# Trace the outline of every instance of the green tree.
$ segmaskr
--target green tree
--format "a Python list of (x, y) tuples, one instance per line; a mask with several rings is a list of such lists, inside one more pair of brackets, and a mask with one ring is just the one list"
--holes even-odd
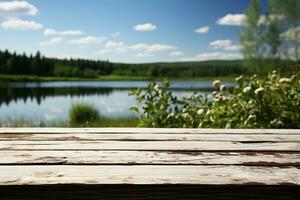
[(31, 65), (31, 73), (35, 75), (40, 75), (41, 61), (41, 55), (39, 51), (38, 51), (34, 57), (33, 57)]
[(252, 0), (250, 5), (248, 9), (246, 10), (244, 23), (240, 32), (239, 31), (240, 40), (242, 47), (241, 51), (244, 56), (246, 66), (251, 68), (252, 71), (256, 72), (260, 72), (261, 70), (261, 63), (263, 56), (263, 47), (262, 43), (263, 35), (261, 28), (260, 19), (260, 12), (261, 12), (259, 0)]
[(266, 34), (263, 42), (267, 45), (268, 53), (268, 58), (274, 59), (295, 60), (299, 62), (300, 58), (300, 11), (300, 0), (269, 0), (269, 9), (266, 22), (265, 24)]

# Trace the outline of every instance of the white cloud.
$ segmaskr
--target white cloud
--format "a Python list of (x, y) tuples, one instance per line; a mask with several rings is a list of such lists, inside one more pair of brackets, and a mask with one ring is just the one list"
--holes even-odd
[(232, 46), (225, 47), (224, 50), (233, 51), (237, 51), (241, 49), (241, 46), (239, 45), (230, 45)]
[(18, 19), (9, 19), (1, 23), (1, 27), (2, 27), (6, 30), (12, 29), (19, 30), (35, 30), (42, 29), (43, 27), (43, 25), (38, 23), (34, 21), (29, 21)]
[(181, 51), (177, 51), (169, 53), (169, 56), (176, 57), (184, 55), (185, 54)]
[(115, 38), (119, 37), (121, 34), (120, 32), (116, 32), (112, 34), (112, 37)]
[(295, 61), (300, 57), (300, 53), (299, 50), (297, 50), (293, 47), (290, 48), (289, 49), (288, 47), (287, 52), (283, 52), (279, 54), (282, 59), (290, 59)]
[(144, 50), (148, 48), (150, 46), (148, 44), (140, 43), (138, 44), (136, 44), (130, 47), (131, 49), (136, 50)]
[(93, 45), (102, 43), (102, 41), (106, 38), (100, 37), (88, 36), (86, 37), (85, 37), (77, 39), (70, 40), (66, 43), (77, 45)]
[(217, 20), (217, 24), (222, 25), (230, 25), (239, 26), (243, 24), (245, 19), (245, 15), (243, 14), (228, 14), (223, 17)]
[(49, 36), (56, 35), (58, 32), (56, 30), (52, 29), (45, 29), (44, 31), (44, 35)]
[(123, 53), (128, 51), (128, 48), (125, 46), (123, 42), (108, 41), (107, 43), (106, 41), (105, 48), (99, 51), (95, 52), (95, 54), (102, 55), (106, 54), (119, 53)]
[(181, 58), (178, 60), (186, 62), (196, 61), (199, 60), (195, 57), (184, 57), (186, 58)]
[[(228, 14), (223, 17), (217, 20), (217, 24), (222, 25), (232, 25), (239, 26), (244, 24), (246, 18), (245, 14)], [(268, 25), (267, 15), (261, 15), (258, 22), (259, 25)], [(280, 15), (270, 15), (269, 18), (271, 20), (283, 20), (284, 18), (284, 16)]]
[(267, 17), (266, 15), (261, 15), (258, 23), (260, 25), (269, 25), (270, 21), (279, 20), (284, 20), (285, 16), (283, 15), (276, 15), (272, 14)]
[(113, 53), (113, 50), (111, 49), (103, 49), (94, 53), (100, 55), (101, 55)]
[(233, 60), (242, 59), (242, 55), (238, 53), (228, 53), (216, 52), (213, 52), (209, 53), (204, 53), (197, 55), (197, 60), (203, 61), (208, 60)]
[(52, 38), (48, 41), (44, 41), (40, 42), (40, 45), (43, 46), (49, 46), (62, 44), (64, 41), (62, 37), (54, 37), (56, 38)]
[(300, 25), (299, 27), (291, 28), (289, 29), (285, 32), (281, 34), (281, 37), (285, 38), (287, 40), (299, 40), (300, 42)]
[(65, 36), (66, 35), (74, 35), (72, 36), (77, 35), (81, 35), (85, 33), (79, 30), (67, 30), (65, 31), (59, 32), (59, 35)]
[(84, 34), (84, 32), (79, 30), (72, 30), (58, 31), (54, 29), (45, 29), (44, 34), (46, 36), (52, 36), (56, 35), (65, 36), (69, 35), (71, 36), (80, 35)]
[(95, 54), (102, 55), (109, 54), (113, 54), (118, 53), (116, 54), (127, 52), (127, 48), (125, 47), (118, 47), (120, 48), (110, 49), (103, 49), (99, 51), (96, 51)]
[(105, 45), (105, 49), (103, 49), (107, 51), (103, 51), (107, 53), (109, 52), (114, 53), (120, 53), (127, 52), (128, 50), (128, 49), (124, 44), (123, 42), (108, 41)]
[(146, 51), (151, 52), (165, 51), (174, 50), (178, 48), (170, 45), (160, 44), (152, 44), (154, 45), (150, 45), (147, 49)]
[(72, 59), (70, 58), (75, 59), (91, 59), (90, 57), (86, 55), (76, 54), (65, 54), (61, 55), (57, 55), (53, 56), (54, 58), (65, 59)]
[(112, 48), (113, 52), (118, 53), (123, 53), (128, 51), (128, 48), (124, 46), (120, 46), (122, 47), (118, 47), (113, 49)]
[(232, 45), (232, 41), (230, 40), (216, 40), (212, 42), (209, 44), (209, 45), (216, 49), (224, 48), (228, 47)]
[(241, 46), (239, 45), (233, 45), (231, 40), (227, 39), (228, 40), (216, 40), (210, 43), (209, 45), (213, 47), (215, 49), (221, 49), (225, 50), (232, 51), (240, 50)]
[(139, 24), (135, 26), (134, 27), (135, 30), (138, 31), (151, 31), (156, 29), (156, 26), (150, 23), (147, 23), (143, 24)]
[(105, 48), (109, 48), (112, 49), (117, 48), (125, 45), (123, 44), (125, 43), (121, 42), (108, 41), (105, 46)]
[(152, 54), (146, 53), (140, 53), (136, 54), (136, 57), (143, 58), (148, 58), (154, 56)]
[(131, 49), (136, 50), (143, 50), (147, 52), (156, 52), (165, 51), (174, 50), (178, 48), (170, 45), (162, 44), (154, 44), (150, 45), (142, 43), (138, 43), (140, 44), (136, 44), (130, 47)]
[(203, 33), (201, 34), (206, 33), (210, 30), (210, 27), (206, 26), (202, 27), (200, 27), (195, 30), (196, 33)]
[(38, 9), (33, 5), (29, 3), (26, 1), (9, 1), (5, 2), (0, 2), (0, 14), (6, 16), (14, 16), (25, 15), (34, 16), (38, 13)]

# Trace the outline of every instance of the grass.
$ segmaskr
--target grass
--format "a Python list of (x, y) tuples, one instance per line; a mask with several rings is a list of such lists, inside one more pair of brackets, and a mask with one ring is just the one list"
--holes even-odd
[(139, 122), (139, 119), (135, 117), (119, 118), (115, 118), (101, 117), (99, 120), (92, 122), (88, 124), (79, 125), (81, 124), (74, 125), (74, 124), (69, 127), (137, 127)]
[(214, 77), (208, 77), (186, 78), (162, 78), (164, 77), (156, 78), (151, 77), (135, 76), (126, 76), (112, 75), (100, 76), (96, 78), (92, 78), (70, 77), (45, 77), (30, 75), (7, 75), (4, 74), (0, 75), (0, 82), (20, 82), (41, 81), (144, 81), (161, 80), (168, 79), (172, 81), (213, 81), (217, 79), (223, 81), (233, 81), (235, 77), (234, 76)]
[(139, 119), (135, 117), (114, 118), (105, 117), (101, 117), (100, 119), (88, 124), (83, 125), (75, 124), (71, 125), (68, 121), (57, 121), (47, 122), (47, 123), (41, 120), (38, 123), (34, 121), (22, 119), (13, 119), (0, 122), (0, 127), (137, 127), (139, 122)]
[(69, 116), (70, 124), (78, 124), (82, 125), (84, 124), (88, 125), (93, 122), (99, 120), (100, 116), (99, 112), (95, 106), (94, 105), (82, 102), (78, 103), (76, 103), (71, 105), (71, 107), (69, 111)]

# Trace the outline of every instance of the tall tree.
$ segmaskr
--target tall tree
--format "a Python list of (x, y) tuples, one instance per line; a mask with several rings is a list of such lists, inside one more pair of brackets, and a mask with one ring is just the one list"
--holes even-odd
[(40, 75), (41, 73), (41, 55), (39, 51), (38, 51), (34, 57), (33, 58), (31, 62), (32, 62), (31, 65), (31, 73), (35, 75)]
[[(269, 0), (269, 7), (270, 13), (273, 17), (273, 22), (276, 22), (278, 27), (280, 27), (280, 38), (281, 42), (280, 46), (281, 52), (280, 50), (280, 55), (282, 58), (295, 60), (299, 62), (300, 60), (300, 0)], [(274, 31), (269, 28), (271, 33)], [(273, 36), (276, 34), (273, 32)]]
[(261, 68), (261, 63), (263, 56), (263, 47), (262, 42), (263, 36), (261, 28), (260, 19), (260, 12), (261, 12), (259, 0), (252, 0), (250, 5), (248, 9), (246, 10), (245, 15), (245, 19), (243, 25), (239, 34), (242, 47), (242, 49), (241, 50), (244, 56), (245, 62), (246, 65), (251, 68), (252, 71), (256, 72), (260, 72)]

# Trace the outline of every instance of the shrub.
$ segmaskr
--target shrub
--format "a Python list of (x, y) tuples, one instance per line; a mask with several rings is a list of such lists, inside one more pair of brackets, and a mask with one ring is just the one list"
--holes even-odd
[(77, 126), (78, 125), (87, 125), (98, 120), (100, 117), (100, 115), (97, 109), (94, 105), (86, 103), (74, 103), (76, 104), (72, 104), (72, 105), (69, 112), (69, 116), (70, 124), (73, 125)]
[(141, 114), (140, 126), (145, 127), (184, 128), (300, 128), (300, 83), (299, 72), (287, 78), (281, 76), (275, 71), (263, 79), (259, 78), (255, 75), (251, 77), (244, 78), (243, 76), (236, 78), (236, 87), (227, 89), (220, 81), (215, 81), (213, 84), (215, 91), (207, 97), (202, 96), (197, 93), (192, 94), (191, 96), (179, 99), (168, 90), (169, 86), (168, 82), (159, 85), (155, 83), (150, 83), (148, 88), (132, 90), (130, 94), (137, 96), (137, 100), (142, 105), (131, 108)]

